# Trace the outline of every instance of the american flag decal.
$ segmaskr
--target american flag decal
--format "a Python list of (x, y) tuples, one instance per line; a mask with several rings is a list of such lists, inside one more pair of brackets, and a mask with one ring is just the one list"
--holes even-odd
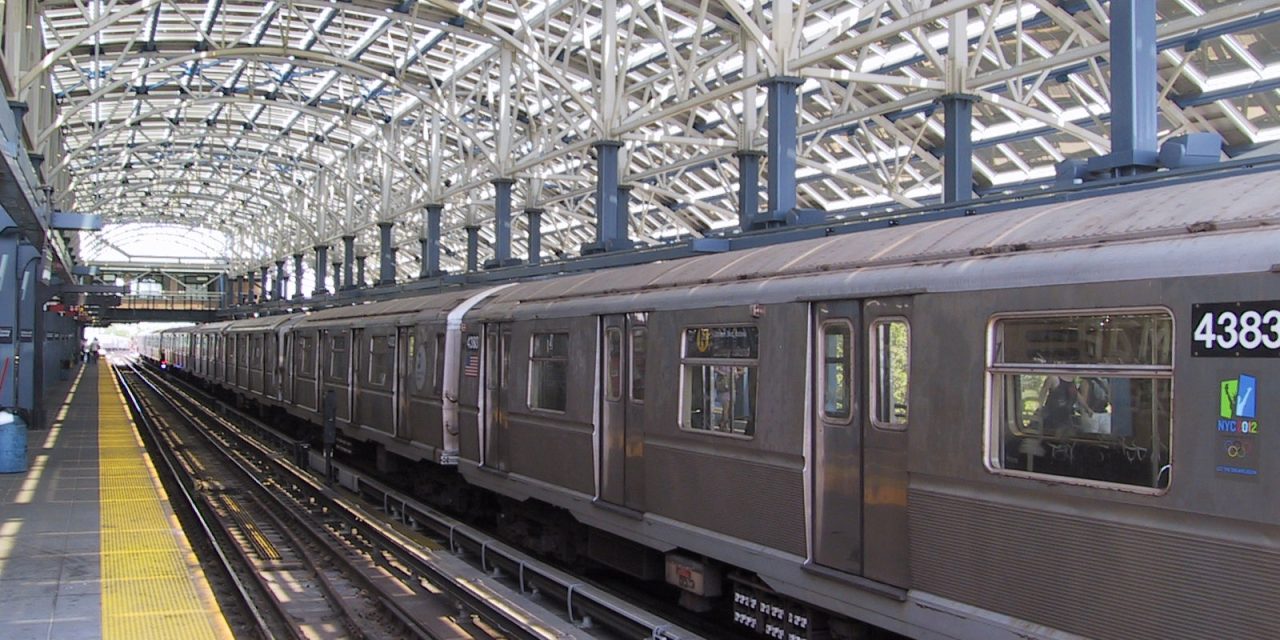
[(477, 353), (468, 354), (466, 363), (464, 369), (464, 375), (468, 377), (478, 377), (479, 371), (479, 363), (480, 359)]

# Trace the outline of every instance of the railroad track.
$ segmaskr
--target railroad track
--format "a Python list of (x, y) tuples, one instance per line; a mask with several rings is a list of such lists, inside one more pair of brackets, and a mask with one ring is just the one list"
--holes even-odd
[[(238, 635), (249, 631), (266, 638), (400, 637), (559, 638), (575, 637), (694, 638), (698, 635), (555, 569), (408, 498), (350, 468), (326, 460), (264, 424), (225, 407), (215, 413), (188, 390), (132, 364), (116, 371), (139, 422), (165, 461), (183, 498), (175, 502), (191, 505), (187, 526), (206, 533), (214, 553), (225, 566), (223, 583), (242, 610), (232, 621)], [(340, 486), (329, 488), (307, 470), (330, 471)]]

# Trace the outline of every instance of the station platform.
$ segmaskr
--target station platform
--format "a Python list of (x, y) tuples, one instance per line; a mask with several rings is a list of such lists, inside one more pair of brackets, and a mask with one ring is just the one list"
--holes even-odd
[(49, 425), (29, 430), (27, 473), (0, 474), (0, 638), (11, 640), (178, 638), (185, 640), (232, 638), (230, 631), (146, 453), (106, 359), (73, 368), (69, 380), (52, 383), (46, 393)]

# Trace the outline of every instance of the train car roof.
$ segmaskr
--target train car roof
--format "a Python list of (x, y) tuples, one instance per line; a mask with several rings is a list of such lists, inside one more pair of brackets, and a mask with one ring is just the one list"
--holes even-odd
[(223, 330), (228, 333), (262, 331), (275, 329), (291, 321), (295, 321), (300, 316), (296, 315), (286, 315), (264, 316), (253, 318), (248, 318), (229, 322)]
[(177, 327), (172, 327), (164, 329), (156, 333), (160, 334), (179, 333), (189, 333), (201, 327), (199, 325), (191, 324), (193, 325), (185, 325)]
[(475, 294), (476, 288), (456, 289), (438, 293), (356, 305), (338, 307), (312, 312), (299, 321), (298, 326), (314, 327), (320, 326), (349, 325), (368, 318), (378, 318), (385, 323), (408, 324), (443, 317), (448, 311)]
[[(766, 283), (790, 282), (804, 275), (809, 295), (823, 295), (823, 289), (847, 293), (883, 294), (908, 288), (941, 287), (958, 289), (1028, 285), (1037, 283), (1016, 272), (1001, 273), (989, 270), (981, 280), (970, 276), (985, 269), (968, 267), (969, 276), (934, 283), (923, 271), (905, 279), (901, 273), (872, 287), (872, 271), (924, 265), (967, 265), (1017, 256), (1021, 269), (1029, 269), (1024, 259), (1034, 255), (1071, 273), (1070, 278), (1088, 282), (1084, 274), (1096, 264), (1105, 268), (1092, 277), (1102, 281), (1136, 277), (1145, 270), (1170, 271), (1166, 253), (1179, 241), (1249, 229), (1247, 239), (1223, 244), (1233, 257), (1228, 261), (1202, 250), (1194, 255), (1205, 255), (1200, 265), (1178, 264), (1176, 270), (1238, 270), (1244, 268), (1243, 251), (1255, 251), (1259, 260), (1266, 260), (1265, 244), (1275, 242), (1268, 230), (1280, 225), (1280, 199), (1271, 185), (1280, 174), (1269, 171), (1162, 186), (961, 218), (878, 229), (856, 233), (517, 284), (496, 294), (473, 315), (481, 319), (519, 313), (545, 316), (578, 313), (608, 298), (628, 306), (673, 306), (712, 287), (736, 285), (754, 290), (754, 297), (771, 290), (770, 298), (793, 299), (800, 293), (795, 282), (781, 288)], [(1126, 244), (1128, 255), (1111, 252), (1085, 260), (1051, 255), (1055, 250), (1109, 247)], [(1132, 245), (1155, 240), (1165, 241), (1164, 248), (1137, 248)], [(1046, 284), (1054, 275), (1043, 274)]]

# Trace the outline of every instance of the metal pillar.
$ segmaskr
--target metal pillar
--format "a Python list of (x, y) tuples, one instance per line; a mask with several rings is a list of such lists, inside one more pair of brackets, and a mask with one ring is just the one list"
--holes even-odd
[(796, 209), (797, 191), (796, 175), (797, 159), (798, 88), (804, 81), (800, 77), (780, 76), (766, 80), (760, 84), (768, 90), (767, 105), (768, 111), (766, 148), (768, 157), (767, 176), (768, 211), (756, 217), (753, 228), (785, 225), (789, 215)]
[(246, 273), (245, 279), (246, 283), (246, 289), (244, 299), (244, 304), (254, 304), (255, 298), (254, 288), (257, 280), (255, 272), (251, 270)]
[(292, 255), (293, 261), (294, 293), (293, 298), (299, 300), (303, 298), (303, 291), (304, 255), (301, 253), (296, 253)]
[(581, 250), (584, 255), (605, 252), (629, 247), (629, 243), (616, 237), (618, 226), (618, 188), (619, 182), (618, 157), (622, 142), (610, 140), (600, 140), (593, 145), (597, 154), (597, 180), (595, 194), (596, 238), (594, 242), (583, 246)]
[(621, 184), (617, 190), (617, 214), (614, 235), (618, 248), (633, 248), (634, 242), (629, 238), (630, 218), (630, 196), (634, 186), (629, 184)]
[(0, 376), (0, 407), (18, 407), (18, 387), (12, 374), (18, 341), (17, 333), (19, 320), (18, 313), (20, 296), (18, 274), (18, 248), (19, 234), (15, 231), (0, 232), (0, 371), (4, 371), (6, 375)]
[(286, 282), (285, 268), (286, 260), (282, 259), (275, 260), (276, 272), (275, 283), (273, 289), (273, 298), (276, 300), (282, 300), (286, 297), (286, 293), (285, 280)]
[(344, 247), (342, 278), (342, 285), (336, 288), (339, 290), (346, 290), (354, 288), (354, 254), (355, 250), (354, 245), (355, 239), (355, 235), (343, 235), (342, 239)]
[(331, 263), (332, 269), (332, 274), (334, 282), (334, 288), (333, 292), (336, 294), (345, 288), (342, 284), (342, 280), (341, 280), (343, 268), (343, 261), (334, 261)]
[(320, 296), (328, 293), (326, 286), (326, 270), (328, 245), (314, 245), (315, 259), (315, 289), (312, 296)]
[(973, 196), (972, 183), (972, 155), (973, 149), (971, 137), (973, 104), (977, 101), (976, 96), (964, 94), (953, 94), (944, 96), (940, 99), (944, 109), (944, 143), (943, 202), (952, 203), (970, 200)]
[(507, 178), (498, 178), (491, 181), (495, 188), (495, 206), (494, 229), (495, 233), (494, 258), (485, 264), (486, 268), (510, 266), (520, 262), (511, 258), (511, 196), (514, 180)]
[(466, 268), (467, 272), (476, 272), (478, 263), (479, 237), (480, 226), (468, 225), (465, 228), (467, 235), (467, 247)]
[(531, 265), (538, 265), (541, 261), (540, 257), (541, 249), (541, 221), (544, 210), (540, 208), (532, 208), (525, 208), (525, 214), (527, 218), (528, 240), (527, 239), (528, 251), (527, 262)]
[(1155, 0), (1112, 0), (1111, 6), (1110, 38), (1111, 62), (1111, 152), (1106, 156), (1089, 159), (1087, 167), (1091, 173), (1109, 173), (1119, 176), (1154, 170), (1157, 164), (1157, 61), (1155, 15)]
[(269, 292), (270, 290), (268, 286), (269, 280), (269, 266), (265, 265), (260, 267), (260, 287), (258, 299), (258, 303), (266, 302), (269, 298)]
[(735, 156), (738, 161), (739, 177), (738, 212), (739, 228), (743, 231), (749, 230), (754, 219), (759, 213), (759, 177), (760, 161), (764, 154), (759, 151), (743, 149), (736, 152)]
[(366, 277), (366, 260), (368, 258), (364, 255), (356, 255), (356, 288), (364, 288), (367, 286)]
[(443, 208), (443, 204), (428, 204), (425, 208), (425, 223), (424, 234), (421, 239), (423, 259), (419, 278), (425, 278), (435, 277), (444, 274), (440, 268), (440, 248), (442, 239), (440, 231)]
[(393, 233), (394, 222), (378, 222), (380, 239), (379, 256), (379, 279), (375, 282), (377, 286), (394, 285), (396, 280), (396, 263), (394, 258)]

